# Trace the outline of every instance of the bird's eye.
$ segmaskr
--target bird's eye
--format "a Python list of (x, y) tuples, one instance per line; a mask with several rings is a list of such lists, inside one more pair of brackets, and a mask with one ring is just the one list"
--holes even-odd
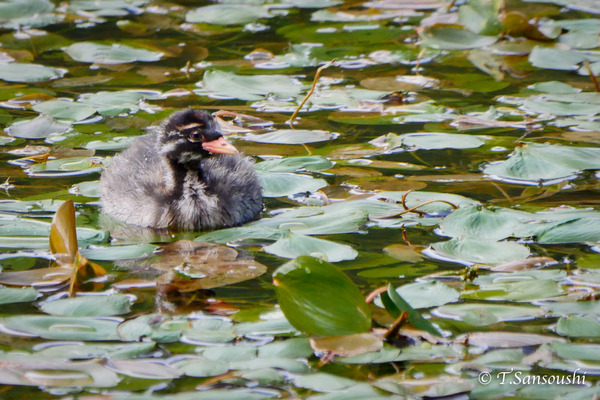
[(203, 140), (203, 135), (198, 131), (192, 131), (189, 135), (189, 140), (192, 142), (199, 142)]

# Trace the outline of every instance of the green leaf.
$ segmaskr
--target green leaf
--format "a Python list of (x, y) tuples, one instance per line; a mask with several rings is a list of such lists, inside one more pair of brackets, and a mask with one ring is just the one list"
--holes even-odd
[(532, 65), (539, 68), (559, 70), (576, 70), (579, 64), (586, 60), (587, 58), (584, 54), (577, 51), (554, 48), (535, 46), (529, 54), (529, 60)]
[(104, 45), (96, 43), (83, 41), (71, 45), (64, 49), (64, 50), (70, 57), (79, 62), (104, 64), (121, 64), (139, 61), (146, 62), (152, 62), (161, 60), (163, 53), (125, 46), (120, 44)]
[(600, 168), (600, 149), (596, 148), (575, 147), (550, 144), (527, 143), (522, 147), (517, 147), (512, 155), (508, 160), (486, 166), (483, 172), (496, 178), (524, 184), (533, 184), (546, 183), (553, 180), (574, 178), (574, 174), (584, 169), (595, 169)]
[(179, 369), (186, 375), (192, 377), (209, 377), (221, 375), (225, 373), (229, 370), (229, 363), (218, 360), (207, 359), (203, 357), (190, 357), (174, 363), (173, 366)]
[(311, 374), (307, 374), (299, 376), (294, 379), (294, 385), (298, 387), (323, 392), (337, 391), (349, 388), (360, 382), (348, 378), (342, 377), (327, 373), (318, 372)]
[(500, 282), (492, 284), (481, 285), (479, 290), (467, 291), (462, 292), (461, 297), (468, 299), (476, 299), (516, 301), (519, 302), (549, 299), (564, 294), (562, 288), (555, 282), (551, 280), (537, 279), (527, 279), (522, 281), (512, 282)]
[(14, 137), (30, 139), (36, 139), (45, 138), (52, 133), (60, 133), (68, 131), (71, 128), (71, 124), (63, 123), (55, 121), (51, 116), (43, 114), (31, 120), (19, 121), (10, 125), (6, 130), (9, 135)]
[(499, 39), (495, 36), (486, 36), (478, 35), (469, 31), (455, 27), (439, 26), (438, 25), (419, 31), (419, 35), (422, 45), (436, 49), (451, 50), (464, 50), (489, 46), (495, 43)]
[(214, 96), (222, 98), (233, 98), (241, 100), (261, 100), (271, 94), (276, 97), (284, 99), (296, 98), (300, 93), (302, 86), (294, 79), (285, 75), (260, 75), (242, 76), (227, 72), (216, 70), (207, 70), (204, 74), (202, 84), (203, 90)]
[(267, 7), (242, 4), (228, 5), (230, 4), (216, 4), (202, 7), (188, 11), (185, 17), (185, 21), (192, 23), (204, 23), (220, 25), (242, 25), (254, 22), (260, 18), (266, 18), (270, 17), (269, 11)]
[(515, 321), (528, 320), (542, 317), (545, 313), (538, 307), (489, 304), (467, 303), (465, 304), (445, 305), (432, 311), (432, 313), (441, 318), (448, 318), (464, 322), (473, 326), (483, 326), (505, 321)]
[(66, 70), (49, 67), (37, 64), (17, 63), (11, 63), (9, 64), (0, 64), (0, 79), (10, 82), (23, 82), (28, 83), (41, 82), (59, 78), (65, 74)]
[(390, 151), (399, 147), (408, 147), (409, 150), (417, 150), (421, 149), (425, 150), (446, 149), (444, 148), (459, 149), (478, 148), (485, 144), (489, 137), (463, 134), (437, 133), (414, 133), (399, 135), (399, 136), (389, 132), (383, 139)]
[(438, 281), (426, 281), (407, 284), (396, 288), (396, 292), (414, 309), (427, 308), (438, 306), (457, 300), (460, 296), (458, 291), (447, 285)]
[(60, 340), (78, 340), (103, 341), (118, 340), (117, 330), (118, 321), (87, 317), (61, 317), (37, 315), (20, 315), (1, 318), (0, 324), (5, 330), (9, 330), (12, 335), (37, 336), (45, 339)]
[(298, 329), (311, 335), (336, 336), (367, 332), (371, 325), (371, 315), (362, 295), (356, 286), (345, 274), (329, 263), (310, 257), (304, 256), (289, 262), (278, 268), (273, 275), (276, 295), (282, 310), (292, 325)]
[(498, 265), (527, 258), (530, 254), (530, 250), (525, 246), (515, 242), (499, 242), (487, 240), (469, 239), (452, 239), (448, 241), (433, 243), (431, 246), (438, 255), (448, 260), (467, 264), (478, 263), (493, 265)]
[(454, 211), (443, 219), (439, 225), (444, 234), (456, 238), (467, 238), (489, 240), (500, 240), (514, 235), (517, 227), (523, 223), (530, 222), (533, 218), (532, 214), (501, 208), (496, 208), (488, 209), (475, 206), (462, 208)]
[(340, 134), (327, 131), (317, 130), (306, 130), (284, 129), (282, 130), (278, 130), (262, 134), (247, 134), (243, 139), (260, 143), (287, 144), (302, 144), (329, 141), (337, 138)]
[(118, 91), (116, 92), (100, 92), (84, 95), (80, 98), (79, 102), (95, 107), (99, 114), (109, 116), (116, 116), (125, 112), (137, 112), (139, 109), (138, 102), (146, 97), (146, 96), (138, 92), (130, 91)]
[(49, 100), (35, 105), (32, 107), (35, 111), (46, 114), (58, 119), (65, 119), (73, 121), (81, 121), (91, 116), (96, 112), (96, 108), (85, 104), (63, 100)]
[(302, 256), (310, 256), (322, 259), (331, 262), (336, 262), (346, 260), (354, 260), (359, 253), (350, 246), (299, 234), (291, 233), (279, 239), (273, 244), (263, 247), (264, 252), (286, 258), (294, 258)]
[(322, 188), (327, 186), (327, 182), (322, 179), (316, 179), (311, 176), (291, 173), (265, 172), (257, 171), (259, 179), (261, 183), (263, 196), (266, 197), (281, 197), (303, 192), (314, 192)]
[(326, 158), (319, 156), (301, 156), (297, 157), (289, 157), (264, 161), (257, 164), (255, 164), (255, 169), (259, 171), (278, 172), (295, 172), (300, 169), (304, 169), (312, 171), (317, 171), (326, 170), (333, 167), (334, 163)]
[(32, 288), (16, 288), (0, 287), (0, 305), (16, 303), (31, 302), (37, 299), (41, 295), (36, 289)]
[(600, 337), (600, 323), (595, 317), (587, 316), (571, 316), (569, 317), (561, 317), (558, 322), (556, 327), (556, 331), (560, 336), (577, 337), (586, 337), (595, 338)]
[(417, 311), (406, 302), (389, 283), (387, 292), (382, 293), (382, 301), (386, 304), (393, 303), (394, 307), (391, 313), (394, 318), (398, 318), (402, 312), (408, 312), (408, 321), (416, 328), (430, 333), (434, 335), (442, 336), (442, 333), (430, 322), (426, 319)]
[(125, 245), (99, 246), (90, 246), (89, 248), (80, 250), (81, 255), (88, 259), (94, 260), (113, 261), (117, 260), (134, 259), (146, 257), (152, 254), (158, 249), (158, 247), (149, 243), (139, 243), (141, 244)]
[(130, 311), (131, 299), (129, 296), (115, 294), (107, 296), (84, 296), (57, 300), (43, 303), (40, 309), (45, 313), (54, 315), (74, 317), (86, 317), (109, 316), (125, 314)]
[(578, 243), (589, 242), (596, 243), (600, 242), (600, 218), (582, 218), (556, 224), (548, 228), (543, 230), (536, 235), (538, 242), (542, 244), (569, 243)]

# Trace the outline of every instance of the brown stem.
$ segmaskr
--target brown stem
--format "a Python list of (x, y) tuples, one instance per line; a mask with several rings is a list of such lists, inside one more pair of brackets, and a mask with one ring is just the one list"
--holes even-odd
[(294, 127), (293, 122), (296, 117), (301, 109), (309, 98), (313, 93), (322, 70), (327, 68), (334, 64), (335, 60), (333, 60), (319, 67), (316, 72), (311, 88), (303, 100), (295, 111), (290, 118), (288, 122), (289, 122), (293, 130)]
[(386, 332), (383, 336), (384, 340), (388, 340), (392, 337), (393, 337), (397, 336), (400, 329), (408, 319), (409, 315), (407, 311), (403, 311), (400, 315), (392, 325)]
[(453, 203), (448, 201), (442, 200), (428, 200), (414, 207), (407, 209), (404, 211), (394, 214), (382, 217), (370, 217), (373, 219), (386, 219), (395, 217), (408, 213), (413, 212), (419, 208), (425, 205), (433, 203), (438, 202), (444, 203), (449, 205), (455, 209), (458, 209), (459, 207)]
[(367, 303), (371, 303), (375, 298), (376, 297), (382, 293), (387, 291), (387, 286), (383, 286), (374, 290), (366, 297), (365, 302)]
[(588, 71), (591, 79), (595, 87), (596, 92), (600, 92), (600, 86), (596, 77), (593, 72), (590, 64), (588, 60), (584, 61), (584, 65)]

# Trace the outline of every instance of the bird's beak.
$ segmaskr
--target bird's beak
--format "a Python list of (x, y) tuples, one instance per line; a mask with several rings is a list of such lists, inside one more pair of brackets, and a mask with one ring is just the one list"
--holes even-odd
[(223, 137), (220, 137), (219, 139), (208, 142), (204, 142), (202, 145), (203, 148), (213, 154), (236, 154), (240, 152)]

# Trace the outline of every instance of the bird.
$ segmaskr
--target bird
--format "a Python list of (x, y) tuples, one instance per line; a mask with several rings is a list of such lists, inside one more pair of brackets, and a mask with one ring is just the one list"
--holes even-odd
[(99, 184), (100, 201), (102, 213), (119, 222), (139, 227), (157, 229), (174, 229), (188, 231), (204, 231), (239, 226), (258, 218), (263, 209), (261, 184), (254, 168), (252, 159), (242, 154), (223, 137), (218, 124), (212, 115), (204, 111), (189, 108), (172, 113), (155, 132), (141, 136), (133, 141), (129, 148), (114, 157), (102, 173)]

